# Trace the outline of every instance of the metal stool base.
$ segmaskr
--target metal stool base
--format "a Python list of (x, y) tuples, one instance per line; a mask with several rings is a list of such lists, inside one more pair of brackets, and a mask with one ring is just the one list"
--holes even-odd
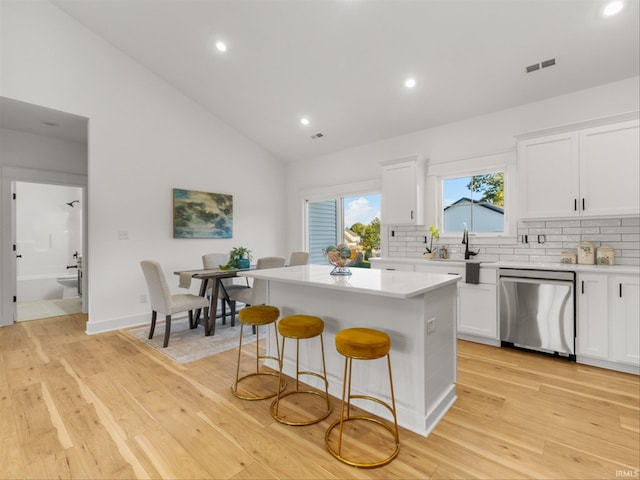
[[(317, 391), (307, 390), (297, 390), (295, 391), (287, 392), (272, 402), (270, 409), (272, 417), (277, 421), (284, 424), (292, 426), (306, 426), (318, 423), (328, 417), (332, 411), (332, 407), (325, 393)], [(316, 395), (326, 400), (329, 405), (328, 410), (319, 417), (309, 420), (297, 420), (299, 421), (288, 420), (278, 415), (277, 412), (279, 404), (279, 401), (288, 396), (294, 395), (297, 394), (309, 394)]]
[[(373, 468), (386, 465), (392, 461), (398, 454), (400, 450), (400, 445), (396, 438), (396, 447), (393, 453), (386, 458), (376, 462), (362, 463), (342, 456), (340, 452), (334, 450), (329, 443), (329, 437), (332, 431), (335, 427), (350, 421), (366, 421), (378, 424), (382, 426), (390, 432), (395, 438), (396, 432), (390, 425), (376, 418), (364, 416), (356, 416), (347, 418), (340, 419), (331, 424), (327, 430), (325, 436), (325, 444), (328, 451), (337, 459), (344, 463), (355, 467), (366, 468)], [(343, 439), (340, 436), (340, 441)]]
[[(278, 395), (286, 388), (286, 380), (282, 378), (279, 372), (261, 372), (259, 364), (260, 360), (270, 359), (278, 362), (279, 369), (281, 369), (278, 340), (277, 329), (274, 328), (275, 332), (276, 346), (278, 349), (278, 357), (267, 355), (260, 355), (259, 349), (260, 345), (259, 332), (259, 325), (252, 325), (256, 330), (256, 365), (255, 372), (250, 373), (240, 377), (239, 375), (242, 349), (243, 345), (243, 332), (245, 323), (242, 323), (240, 330), (240, 342), (238, 350), (236, 373), (236, 380), (231, 386), (232, 394), (239, 399), (252, 401), (268, 399)], [(238, 393), (238, 386), (241, 381), (254, 376), (270, 376), (278, 378), (278, 384), (274, 392), (264, 395), (258, 395), (246, 396)], [(275, 321), (271, 323), (275, 326)]]
[(276, 372), (255, 372), (248, 374), (241, 377), (234, 383), (231, 386), (231, 390), (234, 396), (240, 399), (252, 401), (257, 400), (262, 400), (274, 397), (283, 391), (286, 387), (286, 382), (283, 378), (279, 390), (268, 394), (263, 396), (244, 396), (238, 393), (237, 389), (238, 385), (241, 381), (250, 377), (257, 376), (271, 376), (275, 377), (279, 379), (279, 374)]
[[(391, 396), (391, 405), (381, 399), (368, 395), (352, 395), (351, 390), (352, 368), (354, 357), (349, 356), (345, 356), (345, 361), (342, 400), (340, 418), (328, 427), (325, 436), (325, 445), (328, 451), (337, 459), (344, 463), (355, 467), (366, 468), (380, 467), (389, 463), (398, 455), (400, 448), (399, 434), (395, 404), (395, 399), (391, 369), (390, 355), (387, 352), (386, 356), (389, 378), (389, 384)], [(342, 455), (343, 428), (344, 423), (352, 421), (365, 421), (377, 424), (383, 427), (390, 432), (393, 436), (395, 444), (395, 448), (392, 454), (382, 460), (364, 463), (353, 460)], [(384, 407), (392, 415), (393, 423), (388, 423), (375, 417), (363, 415), (351, 416), (351, 401), (355, 399), (370, 401), (378, 404)], [(338, 441), (337, 450), (331, 447), (329, 440), (330, 433), (336, 426), (340, 426), (338, 437)], [(376, 358), (360, 358), (360, 360), (373, 360)]]

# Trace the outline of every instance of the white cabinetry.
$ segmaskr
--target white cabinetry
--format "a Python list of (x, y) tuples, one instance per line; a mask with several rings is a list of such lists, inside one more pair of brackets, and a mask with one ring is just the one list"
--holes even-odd
[(640, 282), (638, 276), (626, 275), (611, 275), (609, 282), (609, 290), (611, 310), (611, 358), (615, 361), (640, 366)]
[(580, 183), (581, 213), (589, 215), (615, 215), (638, 214), (640, 207), (640, 161), (640, 129), (638, 121), (629, 121), (616, 124), (596, 127), (580, 131)]
[(608, 342), (608, 275), (579, 273), (578, 277), (577, 292), (577, 355), (585, 355), (596, 358), (607, 359), (609, 355)]
[(497, 304), (497, 286), (494, 284), (469, 284), (458, 282), (458, 332), (461, 333), (498, 340)]
[(577, 315), (577, 358), (579, 362), (625, 371), (637, 374), (640, 370), (640, 277), (636, 275), (598, 273), (579, 273), (577, 278), (578, 282)]
[(382, 187), (381, 210), (381, 222), (388, 225), (401, 225), (405, 224), (418, 225), (424, 224), (424, 196), (425, 172), (423, 158), (414, 155), (382, 163)]
[(639, 187), (640, 169), (639, 164), (640, 122), (635, 119), (611, 124), (597, 126), (521, 140), (518, 144), (518, 163), (520, 218), (547, 218), (585, 216), (630, 215), (640, 214), (640, 198)]
[(520, 218), (546, 218), (578, 215), (579, 180), (578, 175), (579, 167), (577, 135), (574, 131), (568, 133), (546, 136), (520, 142), (518, 146), (518, 172), (520, 192), (519, 203), (522, 209)]

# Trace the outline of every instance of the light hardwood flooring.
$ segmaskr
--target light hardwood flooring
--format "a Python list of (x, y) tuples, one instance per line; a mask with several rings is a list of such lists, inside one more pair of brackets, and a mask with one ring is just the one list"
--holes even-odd
[(434, 479), (457, 478), (510, 479), (574, 479), (639, 478), (639, 377), (572, 363), (565, 360), (459, 341), (457, 402), (427, 439), (402, 429), (400, 455), (388, 466), (376, 469), (357, 469), (339, 463), (325, 449), (324, 436), (327, 426), (338, 417), (339, 401), (334, 398), (334, 412), (321, 423), (306, 427), (291, 427), (275, 422), (269, 414), (269, 401), (249, 402), (236, 399), (230, 392), (237, 352), (233, 350), (186, 365), (177, 364), (122, 331), (90, 336), (84, 335), (86, 316), (80, 314), (21, 323), (0, 329), (0, 479), (90, 478), (95, 479), (137, 478), (300, 479)]

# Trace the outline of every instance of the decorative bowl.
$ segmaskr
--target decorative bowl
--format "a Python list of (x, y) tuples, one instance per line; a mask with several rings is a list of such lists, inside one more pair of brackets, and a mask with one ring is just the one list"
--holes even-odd
[(334, 266), (334, 268), (330, 273), (331, 275), (342, 276), (347, 276), (353, 274), (348, 267), (359, 262), (359, 255), (357, 249), (344, 244), (341, 244), (336, 247), (332, 246), (328, 247), (322, 250), (325, 257), (330, 264)]

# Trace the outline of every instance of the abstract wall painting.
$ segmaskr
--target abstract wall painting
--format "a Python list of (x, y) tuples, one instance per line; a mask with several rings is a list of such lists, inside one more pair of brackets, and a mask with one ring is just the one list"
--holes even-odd
[(224, 194), (212, 193), (182, 189), (173, 189), (173, 224), (174, 238), (197, 238), (201, 239), (224, 238), (233, 238), (233, 196)]

